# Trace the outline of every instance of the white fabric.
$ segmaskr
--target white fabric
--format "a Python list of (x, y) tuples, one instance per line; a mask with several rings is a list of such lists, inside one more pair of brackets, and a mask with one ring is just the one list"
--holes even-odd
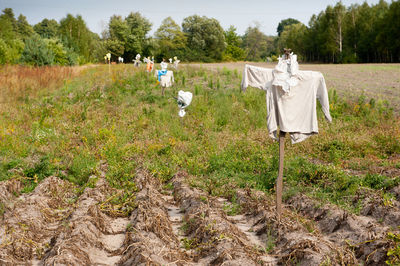
[(186, 92), (181, 90), (178, 93), (178, 99), (177, 97), (178, 105), (178, 106), (180, 109), (179, 113), (178, 113), (180, 117), (183, 117), (185, 114), (186, 113), (184, 109), (188, 106), (189, 106), (192, 100), (193, 96), (194, 95), (190, 92)]
[(163, 62), (160, 63), (161, 69), (162, 70), (167, 70), (168, 66), (168, 63), (167, 63), (163, 61)]
[(139, 67), (141, 63), (140, 58), (141, 58), (140, 54), (137, 54), (134, 60), (131, 60), (134, 62), (134, 66)]
[(321, 104), (325, 117), (330, 123), (332, 119), (329, 112), (329, 103), (328, 94), (324, 78), (320, 72), (308, 71), (297, 71), (298, 83), (294, 86), (290, 86), (288, 92), (283, 91), (282, 86), (273, 85), (274, 78), (274, 70), (271, 69), (245, 65), (242, 81), (242, 90), (244, 90), (249, 86), (261, 89), (266, 92), (267, 118), (267, 125), (270, 137), (277, 140), (277, 130), (279, 125), (280, 130), (290, 133), (292, 144), (297, 143), (302, 141), (314, 134), (318, 134), (317, 110), (316, 112), (317, 103), (317, 98)]
[[(161, 76), (160, 79), (160, 85), (163, 87), (171, 87), (174, 82), (174, 78), (173, 71), (167, 71), (167, 73), (166, 74)], [(160, 70), (156, 70), (155, 72), (155, 76), (158, 77), (158, 71)]]
[(289, 92), (290, 88), (296, 86), (298, 83), (300, 78), (298, 74), (299, 70), (297, 59), (297, 55), (294, 55), (292, 52), (288, 57), (287, 59), (285, 54), (284, 57), (279, 57), (279, 60), (277, 65), (274, 69), (274, 79), (272, 83), (272, 85), (276, 86), (280, 86), (285, 92)]
[(180, 117), (184, 117), (186, 113), (187, 112), (183, 109), (180, 109), (178, 113), (178, 114)]

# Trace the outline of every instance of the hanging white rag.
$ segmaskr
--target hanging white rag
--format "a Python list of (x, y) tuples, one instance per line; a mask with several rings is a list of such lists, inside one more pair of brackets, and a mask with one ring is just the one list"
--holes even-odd
[(177, 97), (178, 106), (180, 110), (178, 114), (181, 117), (185, 116), (186, 113), (184, 109), (188, 106), (189, 106), (192, 100), (193, 96), (194, 95), (190, 92), (186, 92), (181, 90), (178, 93), (178, 99)]
[(291, 87), (294, 87), (298, 85), (300, 78), (298, 74), (299, 72), (299, 68), (297, 60), (297, 55), (291, 53), (288, 58), (284, 54), (283, 58), (279, 56), (279, 61), (275, 68), (273, 73), (274, 75), (274, 79), (272, 82), (272, 86), (279, 86), (285, 93), (289, 93)]

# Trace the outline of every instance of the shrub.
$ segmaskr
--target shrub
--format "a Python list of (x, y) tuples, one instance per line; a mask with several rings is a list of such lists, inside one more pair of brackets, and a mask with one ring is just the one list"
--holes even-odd
[(11, 64), (16, 63), (19, 59), (24, 48), (24, 44), (22, 41), (18, 40), (9, 40), (7, 41), (0, 38), (0, 64)]
[(53, 52), (48, 46), (45, 41), (38, 36), (39, 35), (35, 35), (29, 39), (26, 40), (25, 47), (21, 57), (21, 62), (28, 64), (37, 66), (52, 65), (54, 61), (55, 57), (54, 53)]
[(48, 49), (52, 52), (54, 56), (54, 60), (52, 63), (59, 65), (65, 65), (69, 64), (68, 56), (67, 55), (67, 51), (65, 50), (63, 45), (59, 40), (55, 39), (45, 39), (45, 43), (46, 43)]

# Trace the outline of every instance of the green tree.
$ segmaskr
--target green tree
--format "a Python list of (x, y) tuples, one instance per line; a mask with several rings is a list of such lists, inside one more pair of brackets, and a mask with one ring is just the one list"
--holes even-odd
[(24, 43), (19, 39), (19, 35), (17, 31), (17, 22), (14, 16), (13, 10), (10, 8), (6, 8), (0, 16), (0, 64), (12, 64), (17, 62), (21, 55), (22, 51), (24, 47)]
[(183, 31), (186, 35), (188, 39), (188, 46), (190, 49), (187, 54), (187, 56), (190, 60), (197, 61), (210, 61), (221, 60), (223, 53), (225, 49), (225, 39), (224, 32), (217, 19), (201, 16), (195, 15), (187, 17), (183, 20), (182, 27)]
[(15, 32), (17, 32), (17, 21), (16, 19), (13, 11), (12, 8), (4, 8), (6, 9), (2, 10), (3, 14), (1, 16), (0, 14), (0, 18), (4, 18), (8, 20), (11, 24), (12, 26), (12, 30)]
[(120, 41), (111, 39), (107, 40), (106, 39), (104, 43), (105, 49), (106, 51), (111, 53), (113, 57), (113, 60), (115, 60), (115, 57), (123, 56), (125, 50), (124, 45), (125, 44)]
[[(4, 40), (9, 40), (17, 38), (15, 28), (13, 24), (13, 19), (15, 20), (12, 13), (12, 16), (10, 19), (10, 9), (4, 9), (3, 12), (7, 12), (9, 13), (4, 13), (1, 15), (0, 16), (0, 38), (2, 38)], [(11, 11), (12, 12), (12, 8)]]
[(337, 46), (337, 50), (338, 54), (337, 62), (342, 62), (343, 58), (343, 39), (345, 28), (344, 20), (345, 18), (346, 13), (346, 9), (344, 5), (340, 2), (339, 2), (334, 6), (333, 10), (334, 14), (333, 22), (334, 20), (334, 28), (335, 38)]
[(40, 22), (35, 25), (34, 26), (33, 28), (35, 32), (39, 34), (42, 38), (55, 38), (59, 35), (58, 34), (59, 25), (57, 21), (53, 19), (50, 20), (46, 18)]
[(166, 17), (162, 22), (160, 26), (155, 33), (155, 37), (157, 41), (159, 50), (158, 59), (163, 58), (171, 58), (177, 55), (181, 57), (184, 50), (186, 46), (187, 39), (185, 35), (182, 31), (179, 25), (175, 23), (175, 21), (170, 17)]
[(283, 48), (291, 48), (299, 57), (299, 59), (303, 59), (305, 57), (306, 51), (305, 36), (307, 33), (307, 27), (303, 24), (301, 23), (297, 23), (299, 24), (293, 24), (286, 26), (284, 30), (281, 34), (278, 41), (278, 47), (279, 51), (283, 51)]
[(80, 63), (83, 63), (91, 61), (95, 59), (92, 54), (96, 41), (94, 37), (96, 34), (92, 33), (87, 27), (85, 22), (79, 14), (75, 17), (70, 14), (66, 14), (68, 15), (60, 21), (59, 31), (60, 37), (64, 45), (65, 46), (74, 50), (80, 57)]
[(124, 19), (120, 16), (115, 15), (111, 17), (108, 25), (109, 29), (108, 34), (104, 34), (108, 37), (106, 44), (106, 46), (114, 56), (122, 56), (121, 51), (123, 52), (123, 56), (126, 61), (130, 61), (135, 57), (137, 53), (143, 53), (147, 48), (150, 43), (147, 34), (151, 29), (151, 23), (147, 19), (143, 17), (137, 12), (132, 12)]
[(109, 33), (110, 39), (115, 40), (117, 40), (121, 42), (125, 45), (128, 39), (129, 31), (127, 22), (120, 16), (114, 15), (110, 18), (109, 25)]
[(28, 23), (26, 17), (21, 14), (20, 14), (17, 21), (17, 28), (20, 38), (24, 40), (32, 36), (34, 33), (33, 27)]
[(144, 17), (138, 12), (131, 12), (126, 18), (127, 23), (129, 31), (128, 39), (125, 48), (126, 52), (125, 57), (132, 60), (137, 53), (142, 53), (147, 49), (147, 45), (149, 45), (149, 39), (146, 34), (151, 30), (152, 25), (150, 21)]
[(297, 20), (292, 18), (287, 18), (289, 19), (280, 20), (282, 21), (278, 24), (277, 31), (279, 37), (283, 31), (285, 27), (293, 24), (297, 24), (301, 22)]
[(243, 46), (246, 51), (247, 55), (246, 60), (253, 61), (259, 61), (265, 59), (268, 55), (273, 54), (276, 49), (274, 44), (275, 38), (267, 36), (259, 30), (260, 25), (256, 25), (253, 27), (248, 27), (243, 37)]
[(224, 53), (224, 60), (229, 61), (245, 60), (246, 54), (245, 50), (241, 48), (242, 42), (242, 41), (241, 37), (236, 33), (236, 29), (232, 24), (227, 31), (224, 32), (226, 44), (227, 44), (226, 49)]

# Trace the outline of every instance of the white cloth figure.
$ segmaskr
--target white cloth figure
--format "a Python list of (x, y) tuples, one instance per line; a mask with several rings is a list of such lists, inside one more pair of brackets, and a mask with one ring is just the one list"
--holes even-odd
[(172, 86), (172, 85), (174, 82), (174, 78), (173, 71), (167, 71), (167, 74), (162, 76), (161, 77), (160, 85), (163, 87), (168, 87)]
[(140, 54), (137, 54), (135, 58), (136, 59), (132, 61), (134, 61), (134, 66), (139, 67), (141, 62), (140, 59), (141, 58)]
[(179, 109), (180, 109), (178, 114), (179, 114), (180, 117), (184, 117), (186, 113), (185, 110), (186, 107), (190, 105), (193, 96), (191, 92), (186, 92), (181, 90), (178, 92), (178, 96), (177, 100)]
[(124, 60), (122, 57), (118, 57), (118, 61), (119, 63), (123, 63), (123, 59)]
[(178, 69), (178, 65), (180, 61), (180, 59), (179, 61), (175, 55), (174, 60), (174, 64), (173, 65), (176, 70)]
[[(160, 75), (160, 85), (163, 87), (171, 87), (174, 82), (174, 76), (173, 71), (171, 71), (167, 70), (165, 75)], [(158, 77), (159, 75), (159, 73), (157, 73), (161, 70), (156, 70), (155, 72), (155, 76)]]
[[(322, 110), (326, 118), (330, 123), (332, 120), (329, 110), (329, 101), (328, 94), (324, 78), (320, 72), (310, 71), (296, 71), (296, 77), (298, 80), (297, 84), (288, 86), (288, 92), (284, 91), (283, 86), (273, 84), (276, 79), (276, 73), (274, 69), (263, 68), (249, 65), (245, 65), (241, 86), (244, 91), (249, 85), (266, 91), (267, 119), (267, 125), (270, 137), (277, 141), (277, 131), (279, 126), (280, 130), (290, 133), (292, 143), (299, 143), (314, 134), (318, 134), (317, 108), (317, 98), (321, 104)], [(278, 80), (280, 80), (280, 74), (285, 72), (278, 72)]]
[(169, 61), (171, 65), (172, 63), (172, 58), (169, 58)]

